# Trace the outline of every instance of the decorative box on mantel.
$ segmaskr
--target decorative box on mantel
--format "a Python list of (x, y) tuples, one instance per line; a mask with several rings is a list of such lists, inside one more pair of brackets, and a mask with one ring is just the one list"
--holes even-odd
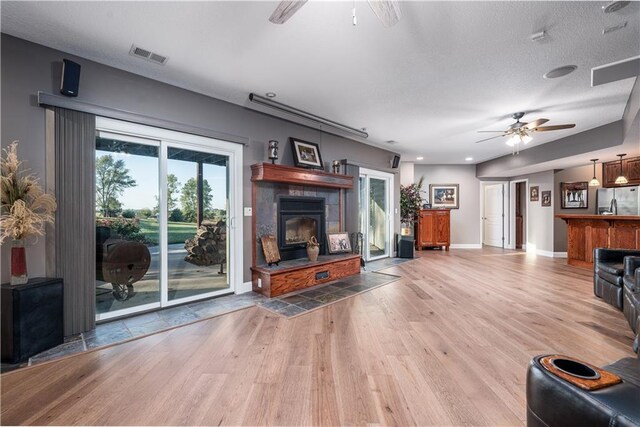
[[(257, 271), (267, 267), (259, 238), (266, 235), (272, 235), (277, 237), (282, 257), (287, 247), (283, 241), (286, 235), (285, 228), (278, 224), (283, 221), (284, 214), (278, 215), (279, 201), (286, 199), (290, 205), (292, 199), (298, 199), (304, 204), (305, 199), (310, 202), (321, 200), (324, 205), (324, 216), (316, 214), (314, 221), (320, 220), (322, 224), (317, 229), (317, 238), (321, 243), (321, 256), (326, 253), (326, 237), (323, 233), (339, 232), (343, 230), (344, 215), (343, 211), (344, 201), (344, 190), (353, 188), (353, 176), (329, 173), (322, 171), (285, 166), (266, 163), (252, 164), (252, 204), (253, 208), (252, 223), (252, 256), (253, 286), (254, 291), (265, 293), (257, 282), (258, 276)], [(331, 264), (332, 259), (345, 261), (343, 257), (328, 256), (323, 258), (323, 264)], [(304, 287), (314, 286), (310, 283)], [(284, 256), (283, 259), (294, 259)], [(296, 290), (301, 288), (296, 284)]]

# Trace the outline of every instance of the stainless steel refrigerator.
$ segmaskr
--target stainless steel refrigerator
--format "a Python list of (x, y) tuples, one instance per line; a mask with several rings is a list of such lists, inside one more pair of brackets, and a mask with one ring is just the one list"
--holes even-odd
[(598, 189), (596, 198), (597, 206), (596, 213), (602, 215), (640, 215), (640, 186), (633, 186), (631, 187), (607, 188)]

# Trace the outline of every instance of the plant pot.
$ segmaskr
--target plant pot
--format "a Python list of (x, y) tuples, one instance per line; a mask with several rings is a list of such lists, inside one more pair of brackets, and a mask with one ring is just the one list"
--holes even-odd
[(307, 253), (309, 260), (309, 261), (313, 262), (317, 261), (319, 253), (319, 246), (310, 246), (308, 247), (307, 248)]
[(11, 285), (27, 284), (28, 280), (26, 258), (26, 251), (24, 243), (24, 240), (13, 240), (11, 250), (11, 277), (10, 281)]

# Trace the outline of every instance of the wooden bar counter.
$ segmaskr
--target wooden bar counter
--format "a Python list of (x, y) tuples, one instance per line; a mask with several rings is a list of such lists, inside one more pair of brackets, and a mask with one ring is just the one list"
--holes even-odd
[(567, 232), (568, 264), (583, 267), (593, 267), (593, 248), (602, 248), (640, 249), (640, 216), (604, 215), (582, 215), (560, 214), (555, 216), (565, 221), (568, 227)]

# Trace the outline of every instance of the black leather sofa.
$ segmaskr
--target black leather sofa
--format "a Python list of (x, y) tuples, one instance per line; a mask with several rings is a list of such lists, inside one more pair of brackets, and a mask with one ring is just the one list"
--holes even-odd
[(628, 256), (640, 256), (640, 250), (612, 249), (598, 248), (594, 250), (594, 294), (620, 310), (623, 310), (623, 287), (624, 265), (624, 258)]
[(579, 426), (583, 427), (598, 426), (608, 427), (613, 426), (640, 426), (640, 358), (625, 358), (601, 368), (622, 377), (622, 383), (593, 391), (586, 391), (557, 376), (542, 365), (541, 360), (546, 356), (537, 356), (530, 363), (527, 375), (527, 427)]

